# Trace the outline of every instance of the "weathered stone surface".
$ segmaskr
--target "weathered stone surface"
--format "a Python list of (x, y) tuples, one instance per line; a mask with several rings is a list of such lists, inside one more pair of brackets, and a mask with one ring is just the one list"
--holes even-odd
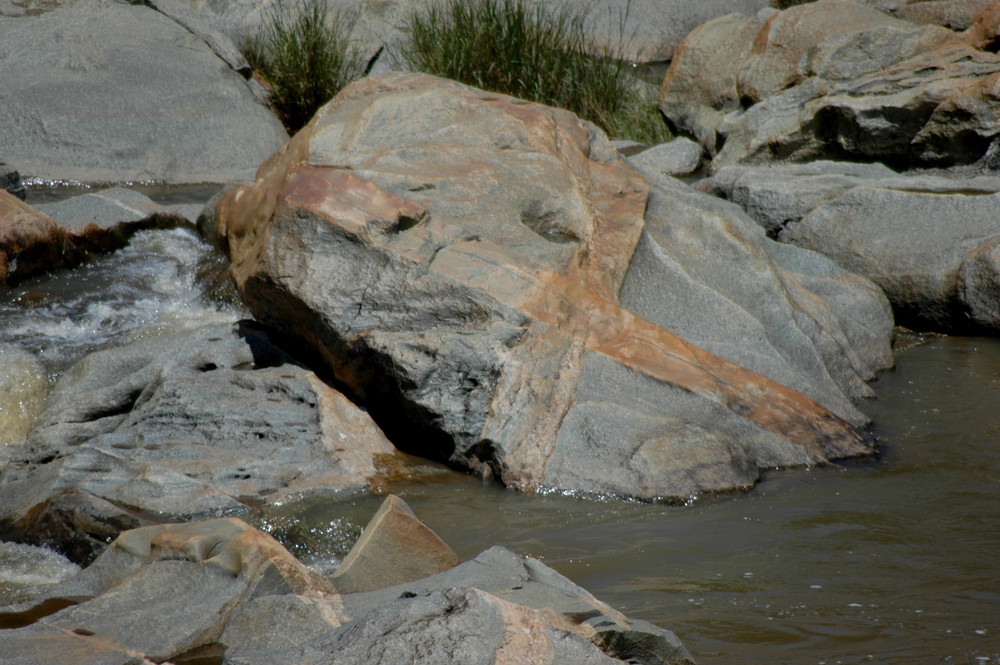
[(457, 554), (413, 514), (408, 505), (396, 495), (389, 495), (332, 577), (340, 593), (370, 591), (416, 580), (450, 569), (460, 563)]
[[(317, 114), (312, 123), (263, 165), (254, 184), (228, 190), (219, 198), (211, 228), (231, 256), (233, 274), (255, 316), (308, 343), (335, 375), (361, 399), (402, 449), (483, 472), (496, 472), (507, 484), (526, 489), (548, 486), (650, 497), (675, 497), (753, 484), (760, 467), (818, 462), (871, 450), (855, 429), (863, 420), (847, 398), (864, 392), (862, 381), (887, 362), (889, 321), (874, 290), (862, 280), (851, 287), (832, 265), (787, 248), (753, 250), (773, 295), (795, 291), (796, 325), (824, 351), (777, 359), (771, 364), (798, 368), (774, 378), (743, 367), (727, 355), (714, 355), (672, 332), (673, 318), (649, 321), (620, 303), (618, 294), (645, 226), (649, 186), (594, 127), (567, 113), (421, 75), (388, 74), (354, 83)], [(686, 258), (708, 273), (729, 262), (739, 272), (734, 256), (699, 253), (717, 240), (691, 238), (697, 253)], [(779, 382), (796, 373), (814, 395), (806, 396)], [(734, 234), (730, 206), (712, 233)], [(733, 341), (728, 321), (720, 318), (712, 335)], [(779, 252), (801, 277), (780, 269), (768, 252)], [(866, 303), (862, 319), (852, 323), (851, 299)], [(688, 284), (687, 298), (712, 287)], [(767, 323), (756, 328), (774, 336), (785, 334)], [(658, 283), (643, 296), (655, 301)], [(670, 200), (674, 193), (669, 185), (659, 193)], [(692, 315), (678, 310), (677, 322)]]
[(939, 25), (958, 31), (967, 30), (973, 23), (978, 15), (997, 2), (995, 0), (924, 0), (926, 1), (913, 2), (893, 12), (894, 16), (916, 23)]
[(169, 182), (225, 182), (249, 173), (288, 137), (278, 120), (254, 95), (244, 79), (217, 56), (201, 37), (145, 5), (96, 0), (70, 3), (37, 15), (29, 14), (0, 22), (0, 40), (5, 46), (0, 62), (0, 78), (5, 82), (0, 95), (0, 135), (4, 136), (4, 157), (17, 164), (24, 178), (94, 182), (153, 180)]
[(994, 0), (974, 18), (969, 28), (962, 34), (963, 38), (975, 48), (995, 52), (1000, 51), (1000, 4)]
[(651, 170), (666, 176), (681, 176), (693, 174), (701, 165), (703, 149), (699, 144), (684, 137), (679, 137), (666, 143), (648, 148), (631, 157), (630, 162), (634, 165), (641, 165)]
[(616, 644), (614, 649), (606, 647), (611, 656), (642, 665), (658, 663), (680, 664), (693, 662), (689, 653), (671, 631), (627, 617), (542, 563), (529, 557), (523, 558), (498, 545), (450, 570), (421, 580), (368, 593), (349, 594), (342, 597), (344, 611), (351, 616), (363, 616), (373, 610), (401, 600), (424, 598), (452, 589), (475, 588), (508, 602), (543, 612), (546, 620), (551, 626), (578, 635), (598, 644)]
[[(1000, 200), (1000, 190), (974, 191), (955, 191), (956, 182), (942, 179), (940, 188), (922, 187), (918, 179), (905, 188), (875, 184), (855, 187), (832, 202), (819, 206), (800, 220), (786, 225), (780, 236), (783, 241), (821, 251), (847, 270), (866, 276), (880, 286), (893, 304), (900, 322), (911, 327), (945, 330), (961, 330), (969, 325), (965, 292), (959, 292), (959, 279), (963, 264), (970, 255), (1000, 235), (1000, 220), (996, 213)], [(991, 293), (990, 281), (997, 278), (989, 263), (981, 261), (990, 251), (985, 252), (969, 270), (978, 275), (965, 284), (981, 283), (985, 290), (974, 301)], [(990, 320), (989, 315), (980, 314), (972, 319)], [(981, 303), (974, 306), (982, 313)]]
[(762, 12), (753, 18), (722, 17), (696, 29), (678, 49), (661, 89), (660, 108), (681, 131), (694, 135), (714, 157), (713, 169), (737, 163), (760, 163), (775, 160), (803, 161), (826, 158), (880, 161), (895, 166), (970, 164), (988, 157), (997, 136), (998, 101), (992, 92), (1000, 65), (1000, 56), (976, 49), (954, 32), (938, 26), (921, 26), (889, 16), (852, 0), (820, 0), (775, 13)]
[[(88, 568), (33, 603), (35, 624), (8, 632), (30, 655), (33, 646), (36, 659), (47, 653), (29, 642), (38, 633), (92, 636), (111, 653), (127, 652), (159, 663), (218, 641), (232, 616), (244, 604), (257, 597), (289, 594), (321, 597), (334, 591), (327, 581), (305, 568), (271, 537), (233, 518), (188, 524), (155, 526), (129, 531), (118, 537), (103, 555)], [(10, 624), (33, 613), (30, 607), (19, 606), (0, 613), (0, 620)], [(99, 662), (75, 657), (71, 651), (61, 663)], [(44, 616), (45, 608), (57, 609), (55, 599), (71, 605)], [(85, 655), (87, 650), (80, 645), (78, 652)]]
[(724, 167), (698, 187), (737, 202), (771, 234), (783, 240), (824, 253), (840, 265), (869, 278), (885, 290), (901, 322), (911, 327), (961, 331), (974, 328), (991, 332), (998, 330), (995, 300), (998, 272), (992, 257), (1000, 226), (994, 213), (1000, 191), (1000, 177), (983, 175), (974, 177), (897, 174), (879, 164), (855, 164), (843, 162), (818, 162), (803, 164)]
[(292, 662), (310, 665), (333, 662), (349, 665), (466, 665), (614, 665), (623, 661), (610, 658), (582, 637), (551, 625), (542, 612), (513, 604), (475, 588), (436, 591), (410, 598), (398, 598), (329, 634), (309, 641), (300, 650), (284, 655), (270, 651), (259, 654), (246, 654), (234, 659), (234, 664), (245, 665), (281, 662)]
[[(95, 529), (86, 525), (95, 519), (114, 535), (114, 526), (148, 524), (150, 514), (165, 519), (247, 510), (245, 503), (278, 502), (305, 492), (355, 491), (369, 486), (395, 450), (367, 415), (275, 347), (260, 328), (244, 322), (234, 327), (216, 326), (153, 337), (122, 348), (93, 353), (68, 372), (54, 388), (24, 447), (3, 476), (0, 524), (11, 539), (44, 542), (66, 551), (77, 541), (92, 543)], [(77, 555), (84, 561), (95, 551), (90, 545)], [(110, 506), (109, 516), (99, 511), (88, 519), (94, 503), (102, 510)], [(82, 497), (65, 510), (66, 496)], [(39, 522), (55, 526), (41, 530)]]
[(529, 663), (541, 665), (691, 664), (691, 657), (670, 630), (631, 620), (536, 560), (519, 558), (503, 548), (494, 548), (444, 573), (369, 594), (336, 595), (329, 580), (312, 573), (269, 536), (234, 518), (191, 523), (154, 526), (123, 532), (90, 567), (30, 601), (0, 609), (0, 626), (6, 653), (18, 663), (47, 662), (56, 653), (60, 663), (140, 663), (188, 660), (197, 657), (235, 664), (303, 665), (333, 662), (391, 665), (398, 663)]
[(697, 189), (725, 198), (741, 206), (751, 218), (763, 227), (773, 238), (790, 222), (797, 221), (818, 206), (835, 200), (855, 186), (897, 178), (897, 173), (879, 163), (864, 164), (845, 162), (818, 161), (801, 164), (786, 164), (754, 166), (729, 166), (721, 168), (711, 177), (697, 183)]
[(975, 325), (980, 326), (992, 332), (1000, 331), (1000, 235), (980, 245), (966, 256), (960, 268), (957, 294), (957, 298), (962, 304), (964, 312)]

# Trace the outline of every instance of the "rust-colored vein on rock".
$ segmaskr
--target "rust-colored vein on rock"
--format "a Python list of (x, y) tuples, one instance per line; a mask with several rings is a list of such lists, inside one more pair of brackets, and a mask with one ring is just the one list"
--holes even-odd
[[(829, 457), (824, 451), (831, 443), (841, 455), (869, 452), (856, 430), (847, 422), (804, 395), (766, 377), (710, 353), (636, 315), (610, 300), (599, 296), (576, 279), (525, 263), (494, 243), (483, 240), (449, 245), (436, 255), (430, 270), (487, 293), (501, 302), (570, 336), (582, 333), (587, 349), (604, 355), (646, 375), (707, 398), (766, 429), (800, 445), (817, 457)], [(369, 235), (375, 221), (396, 219), (413, 214), (420, 207), (343, 170), (303, 165), (288, 181), (278, 197), (287, 204), (307, 209), (346, 230)], [(433, 229), (419, 224), (412, 233), (439, 234), (441, 238), (462, 238), (461, 231), (440, 220), (433, 220)], [(397, 245), (396, 249), (409, 260), (425, 263), (427, 258)]]

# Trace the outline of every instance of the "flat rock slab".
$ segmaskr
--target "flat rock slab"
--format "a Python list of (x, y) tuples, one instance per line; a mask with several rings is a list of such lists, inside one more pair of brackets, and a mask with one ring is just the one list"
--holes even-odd
[(0, 41), (5, 45), (0, 60), (0, 108), (0, 135), (4, 136), (4, 158), (16, 163), (24, 178), (39, 181), (119, 182), (128, 181), (161, 181), (171, 183), (223, 182), (252, 175), (259, 162), (288, 138), (279, 121), (254, 95), (243, 76), (232, 69), (198, 35), (147, 6), (102, 0), (68, 3), (50, 11), (0, 21)]
[[(307, 343), (404, 450), (502, 478), (506, 484), (529, 490), (546, 486), (654, 498), (675, 498), (754, 484), (761, 467), (809, 464), (871, 451), (858, 429), (866, 420), (850, 403), (874, 372), (890, 363), (888, 306), (874, 285), (843, 274), (822, 257), (769, 242), (743, 212), (654, 174), (641, 174), (628, 166), (599, 130), (571, 114), (423, 75), (396, 74), (368, 78), (345, 89), (301, 132), (263, 165), (255, 184), (229, 188), (214, 205), (214, 219), (202, 225), (227, 251), (244, 299), (258, 318)], [(793, 311), (797, 352), (766, 350), (761, 355), (780, 354), (750, 370), (721, 344), (717, 355), (673, 332), (673, 325), (698, 312), (655, 307), (657, 297), (670, 301), (658, 280), (631, 280), (651, 309), (641, 316), (619, 299), (637, 247), (652, 226), (667, 224), (670, 216), (647, 217), (653, 189), (670, 207), (677, 185), (685, 196), (700, 197), (683, 240), (691, 249), (677, 252), (685, 271), (716, 275), (755, 260), (766, 287), (743, 289), (740, 298), (781, 298), (751, 308)], [(721, 316), (709, 325), (716, 339), (742, 339)], [(677, 283), (687, 297), (716, 288), (697, 279)], [(775, 338), (785, 333), (773, 317), (756, 323)], [(852, 299), (863, 312), (858, 326), (853, 320)]]

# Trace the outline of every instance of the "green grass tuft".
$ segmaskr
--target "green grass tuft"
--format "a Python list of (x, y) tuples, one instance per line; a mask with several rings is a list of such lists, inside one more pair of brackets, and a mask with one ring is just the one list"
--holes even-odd
[(288, 130), (293, 133), (307, 123), (318, 109), (346, 85), (363, 74), (363, 59), (351, 48), (349, 37), (357, 18), (357, 12), (329, 11), (325, 0), (278, 0), (265, 18), (258, 34), (245, 40), (242, 50), (250, 65), (270, 85), (270, 102)]
[(647, 143), (660, 143), (670, 139), (671, 135), (655, 103), (655, 94), (647, 93), (633, 74), (631, 64), (623, 57), (624, 47), (616, 51), (606, 48), (595, 53), (586, 37), (587, 12), (573, 11), (567, 4), (560, 10), (554, 10), (522, 0), (446, 0), (422, 14), (413, 15), (409, 25), (411, 41), (401, 54), (410, 68), (452, 79), (480, 88), (567, 109), (598, 125), (613, 138), (626, 138)]

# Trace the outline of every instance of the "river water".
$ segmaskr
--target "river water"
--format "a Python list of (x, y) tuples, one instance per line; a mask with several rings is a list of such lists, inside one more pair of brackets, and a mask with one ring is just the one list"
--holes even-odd
[[(441, 469), (385, 489), (396, 492), (465, 559), (495, 544), (538, 558), (627, 614), (673, 629), (701, 665), (910, 664), (1000, 665), (1000, 341), (982, 338), (940, 338), (898, 351), (897, 368), (875, 381), (878, 398), (862, 406), (873, 418), (882, 449), (879, 461), (770, 473), (748, 494), (698, 500), (686, 506), (664, 506), (550, 494), (530, 497)], [(195, 275), (210, 255), (190, 231), (143, 233), (129, 248), (94, 265), (30, 283), (0, 297), (0, 352), (20, 362), (0, 361), (0, 384), (30, 418), (32, 391), (40, 391), (87, 349), (153, 330), (235, 318), (239, 311), (203, 299)], [(290, 504), (253, 520), (288, 544), (295, 553), (322, 572), (334, 568), (382, 500), (379, 496)], [(38, 586), (72, 574), (76, 567), (37, 548), (0, 544), (0, 604), (28, 597)], [(13, 414), (11, 397), (0, 407)]]

